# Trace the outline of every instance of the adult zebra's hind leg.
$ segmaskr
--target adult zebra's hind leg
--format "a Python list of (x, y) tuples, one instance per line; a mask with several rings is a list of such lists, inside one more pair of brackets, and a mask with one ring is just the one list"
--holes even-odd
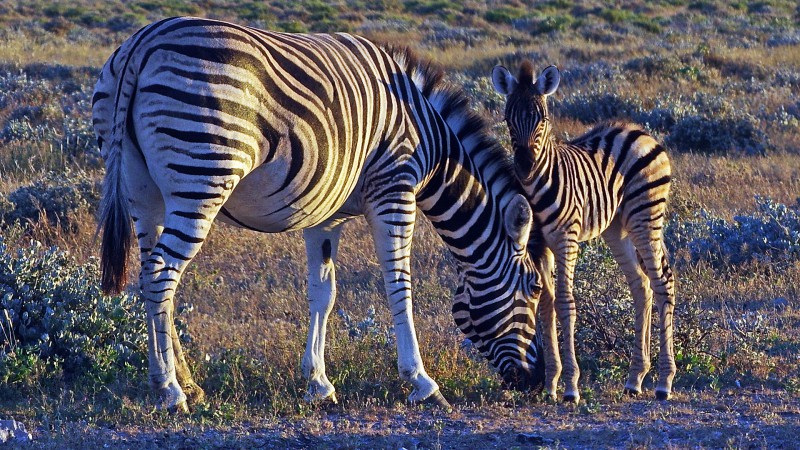
[[(135, 193), (129, 200), (140, 251), (140, 264), (143, 269), (157, 243), (163, 229), (164, 213), (164, 203), (160, 192), (153, 182), (141, 161), (132, 159), (127, 159), (126, 164), (139, 170), (138, 175), (130, 187)], [(187, 397), (190, 404), (196, 404), (202, 402), (205, 396), (204, 392), (194, 380), (183, 352), (179, 337), (173, 320), (170, 324), (170, 335), (174, 357), (177, 382)], [(139, 284), (140, 292), (144, 290), (143, 277), (143, 270), (140, 270)]]
[(173, 199), (165, 211), (163, 228), (149, 254), (143, 262), (141, 276), (141, 290), (147, 314), (147, 320), (150, 382), (159, 397), (159, 407), (172, 412), (187, 412), (185, 385), (196, 400), (202, 393), (191, 378), (174, 326), (174, 296), (183, 271), (200, 249), (210, 229), (212, 221), (223, 202), (180, 200)]
[(628, 378), (625, 384), (625, 393), (632, 395), (640, 394), (642, 390), (642, 382), (650, 368), (651, 364), (650, 360), (651, 322), (653, 295), (648, 278), (640, 265), (637, 252), (630, 237), (623, 230), (619, 219), (615, 219), (602, 235), (625, 277), (633, 298), (635, 313), (635, 342), (630, 365)]
[(302, 370), (304, 375), (308, 380), (308, 390), (305, 396), (305, 400), (311, 402), (322, 401), (328, 399), (336, 403), (335, 388), (327, 378), (325, 370), (325, 342), (327, 321), (334, 304), (336, 293), (335, 264), (339, 240), (343, 224), (331, 225), (324, 225), (304, 230), (308, 272), (308, 294), (310, 314), (310, 323), (306, 348), (302, 363)]

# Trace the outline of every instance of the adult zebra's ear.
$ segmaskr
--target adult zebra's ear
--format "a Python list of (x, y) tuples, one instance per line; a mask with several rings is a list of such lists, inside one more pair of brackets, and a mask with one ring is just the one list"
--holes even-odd
[(492, 74), (492, 79), (493, 85), (497, 92), (506, 96), (513, 92), (518, 83), (516, 78), (511, 74), (509, 70), (502, 66), (500, 65), (494, 67)]
[(557, 89), (560, 82), (560, 73), (555, 65), (551, 65), (542, 71), (535, 84), (535, 88), (540, 95), (547, 96), (551, 95), (556, 92)]
[(510, 202), (505, 213), (505, 224), (506, 230), (510, 237), (522, 248), (526, 248), (532, 225), (533, 215), (532, 210), (526, 198), (522, 195), (518, 193)]

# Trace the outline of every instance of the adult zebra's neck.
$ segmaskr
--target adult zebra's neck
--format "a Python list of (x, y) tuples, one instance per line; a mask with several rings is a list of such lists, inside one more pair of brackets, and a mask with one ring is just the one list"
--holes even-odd
[(418, 197), (418, 205), (432, 223), (464, 270), (477, 270), (481, 272), (494, 268), (499, 256), (495, 252), (504, 250), (501, 240), (508, 242), (503, 213), (515, 196), (523, 192), (513, 173), (513, 165), (508, 154), (490, 134), (488, 126), (481, 116), (470, 109), (469, 99), (463, 91), (443, 81), (442, 72), (419, 59), (407, 48), (390, 48), (386, 51), (397, 61), (444, 122), (449, 130), (448, 141), (438, 158), (432, 158), (430, 178)]

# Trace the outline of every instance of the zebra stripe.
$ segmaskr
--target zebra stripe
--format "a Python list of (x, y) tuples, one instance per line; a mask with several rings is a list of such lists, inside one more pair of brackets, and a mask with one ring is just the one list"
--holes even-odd
[(625, 123), (601, 124), (577, 139), (564, 143), (554, 139), (546, 98), (555, 92), (561, 78), (555, 66), (547, 67), (535, 81), (531, 64), (526, 61), (522, 65), (517, 79), (501, 66), (496, 67), (492, 75), (495, 88), (506, 96), (505, 117), (514, 151), (516, 174), (521, 181), (534, 211), (536, 230), (542, 236), (531, 239), (532, 244), (542, 240), (547, 247), (539, 259), (542, 273), (551, 274), (555, 258), (558, 285), (555, 295), (549, 281), (545, 282), (541, 308), (547, 372), (546, 387), (551, 396), (555, 396), (561, 365), (556, 343), (554, 309), (562, 326), (566, 387), (564, 399), (572, 402), (580, 399), (577, 384), (579, 373), (574, 348), (575, 305), (572, 290), (574, 270), (579, 250), (578, 243), (602, 235), (624, 273), (633, 295), (636, 313), (636, 344), (625, 389), (630, 394), (640, 394), (642, 381), (650, 366), (649, 346), (651, 322), (650, 318), (654, 292), (660, 316), (659, 380), (656, 389), (656, 398), (669, 399), (676, 369), (673, 348), (674, 278), (663, 242), (663, 226), (671, 179), (671, 168), (665, 149), (639, 126)]
[(418, 208), (429, 218), (457, 260), (461, 277), (453, 307), (455, 322), (482, 351), (512, 387), (540, 388), (545, 373), (534, 337), (539, 278), (526, 249), (533, 214), (502, 150), (489, 136), (486, 125), (468, 110), (465, 94), (443, 83), (441, 73), (406, 50), (385, 48), (350, 34), (293, 34), (270, 32), (207, 19), (171, 18), (146, 26), (124, 43), (105, 64), (93, 96), (93, 124), (107, 169), (101, 214), (103, 289), (110, 293), (125, 287), (125, 255), (131, 241), (131, 223), (135, 228), (141, 254), (140, 289), (147, 306), (151, 381), (168, 409), (185, 409), (185, 390), (196, 397), (204, 395), (186, 368), (171, 316), (173, 297), (184, 269), (200, 249), (214, 219), (265, 233), (303, 229), (308, 261), (311, 323), (302, 368), (309, 381), (307, 400), (335, 399), (334, 390), (326, 375), (324, 361), (326, 323), (335, 298), (335, 264), (342, 223), (363, 214), (371, 226), (397, 336), (399, 374), (415, 387), (409, 400), (444, 399), (422, 365), (411, 313), (410, 248)]

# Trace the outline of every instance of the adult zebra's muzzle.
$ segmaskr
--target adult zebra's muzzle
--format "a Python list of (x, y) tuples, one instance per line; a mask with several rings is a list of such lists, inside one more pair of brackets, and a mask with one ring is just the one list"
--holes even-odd
[(538, 393), (542, 391), (544, 387), (545, 376), (544, 363), (541, 357), (532, 368), (514, 367), (509, 369), (502, 374), (504, 388), (527, 392)]
[(504, 388), (527, 392), (538, 393), (543, 390), (545, 381), (545, 372), (544, 351), (540, 335), (538, 333), (529, 352), (535, 354), (528, 356), (526, 365), (515, 365), (508, 367), (501, 372)]

